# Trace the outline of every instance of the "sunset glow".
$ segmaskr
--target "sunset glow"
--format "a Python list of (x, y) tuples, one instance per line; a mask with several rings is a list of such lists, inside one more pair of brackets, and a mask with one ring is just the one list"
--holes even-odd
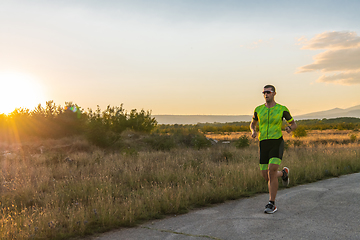
[(15, 110), (15, 108), (24, 108), (33, 109), (40, 103), (44, 103), (44, 99), (46, 102), (42, 88), (36, 80), (32, 76), (20, 73), (0, 73), (1, 90), (0, 99), (0, 113), (8, 114)]
[[(16, 107), (34, 108), (38, 103), (52, 100), (57, 104), (64, 106), (65, 102), (74, 102), (83, 109), (123, 105), (127, 109), (140, 109), (151, 110), (153, 115), (252, 115), (255, 106), (263, 103), (262, 88), (267, 84), (275, 84), (277, 91), (276, 102), (287, 105), (293, 116), (336, 108), (347, 108), (360, 105), (358, 94), (360, 90), (360, 16), (358, 12), (360, 1), (346, 1), (335, 0), (328, 4), (323, 1), (236, 1), (232, 0), (216, 1), (212, 0), (204, 1), (161, 1), (115, 1), (111, 0), (97, 1), (35, 1), (0, 1), (0, 72), (13, 71), (18, 72), (9, 77), (3, 75), (1, 82), (2, 91), (0, 112), (11, 112)], [(306, 94), (305, 98), (294, 93)], [(46, 92), (46, 100), (40, 94)]]

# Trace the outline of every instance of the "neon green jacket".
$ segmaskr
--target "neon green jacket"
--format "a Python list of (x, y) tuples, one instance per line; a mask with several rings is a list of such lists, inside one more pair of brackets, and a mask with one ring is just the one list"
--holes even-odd
[(276, 105), (271, 108), (268, 108), (263, 104), (257, 107), (254, 112), (253, 120), (258, 121), (259, 123), (259, 139), (260, 141), (268, 139), (278, 139), (282, 137), (282, 133), (281, 129), (284, 117), (288, 123), (294, 121), (287, 107), (276, 103)]

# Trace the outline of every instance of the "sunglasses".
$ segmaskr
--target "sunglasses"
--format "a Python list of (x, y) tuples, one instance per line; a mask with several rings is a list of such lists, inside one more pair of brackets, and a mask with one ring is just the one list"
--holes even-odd
[(266, 90), (268, 91), (264, 91), (261, 93), (265, 94), (269, 94), (275, 92), (271, 90)]

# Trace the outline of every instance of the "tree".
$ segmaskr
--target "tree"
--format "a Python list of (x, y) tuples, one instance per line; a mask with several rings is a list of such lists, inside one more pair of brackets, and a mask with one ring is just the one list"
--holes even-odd
[(134, 129), (132, 130), (149, 133), (155, 126), (156, 128), (157, 123), (156, 119), (151, 117), (151, 112), (142, 110), (139, 112), (136, 111), (136, 109), (134, 109), (129, 113), (128, 124), (129, 128)]

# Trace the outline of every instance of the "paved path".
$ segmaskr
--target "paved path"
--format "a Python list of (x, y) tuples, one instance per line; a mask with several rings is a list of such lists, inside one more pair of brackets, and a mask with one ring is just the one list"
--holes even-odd
[(89, 238), (93, 240), (156, 240), (183, 240), (188, 239), (199, 240), (218, 239), (225, 240), (248, 239), (259, 239), (263, 240), (274, 239), (360, 239), (360, 172), (336, 178), (329, 179), (313, 183), (280, 190), (278, 193), (276, 203), (278, 210), (275, 214), (264, 214), (263, 210), (268, 200), (268, 194), (262, 194), (249, 198), (231, 201), (204, 209), (195, 210), (187, 214), (149, 222), (134, 228), (117, 230)]

